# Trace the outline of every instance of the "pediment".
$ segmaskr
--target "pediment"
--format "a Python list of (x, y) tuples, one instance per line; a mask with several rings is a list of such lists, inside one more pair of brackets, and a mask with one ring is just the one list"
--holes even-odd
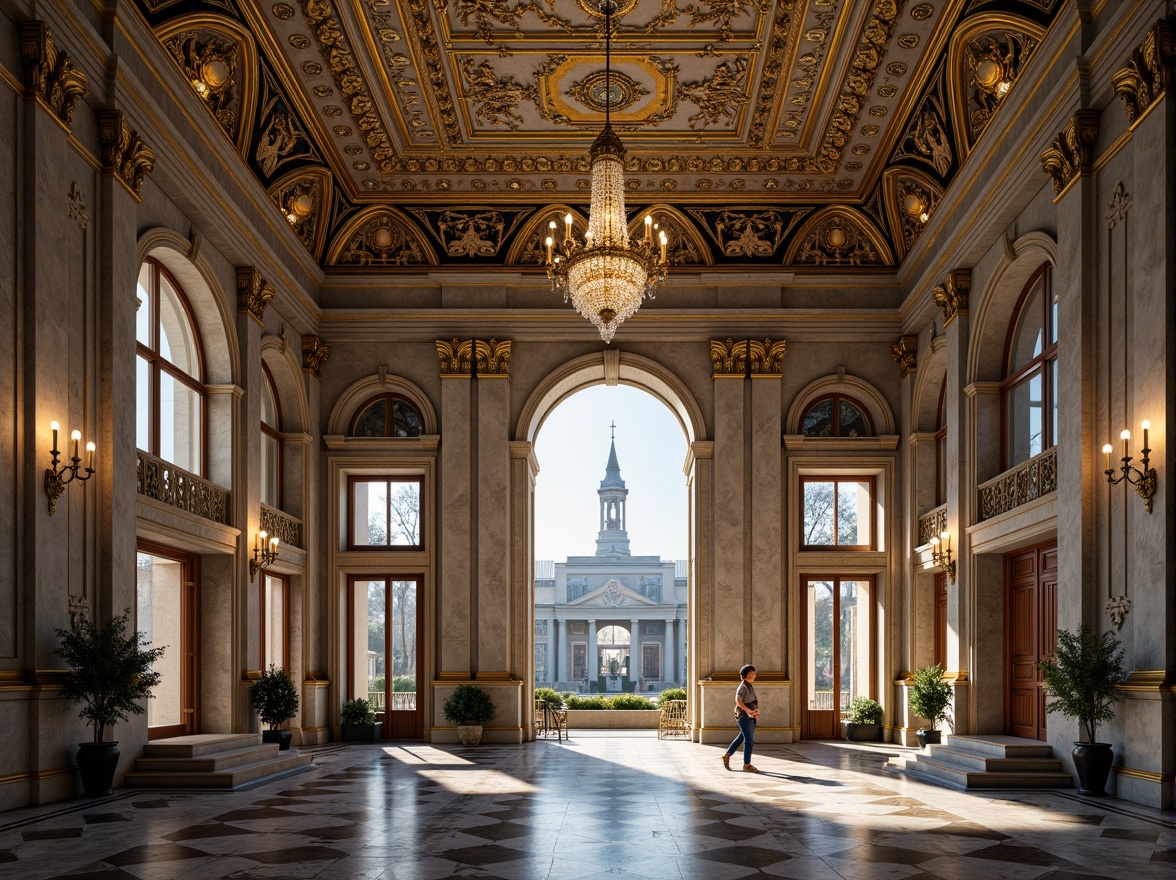
[(656, 607), (656, 603), (627, 588), (616, 579), (612, 579), (602, 586), (569, 603), (570, 606), (617, 607), (631, 606), (648, 607), (652, 606)]

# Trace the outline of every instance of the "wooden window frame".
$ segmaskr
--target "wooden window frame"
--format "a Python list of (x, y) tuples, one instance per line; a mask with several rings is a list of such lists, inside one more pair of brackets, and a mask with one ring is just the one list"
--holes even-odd
[(945, 406), (946, 398), (946, 376), (941, 386), (937, 411), (937, 430), (935, 434), (935, 450), (936, 454), (935, 467), (935, 508), (946, 503), (946, 449), (947, 427)]
[[(802, 552), (871, 552), (876, 550), (878, 525), (876, 508), (877, 488), (875, 475), (832, 475), (806, 474), (799, 477), (799, 518), (802, 525), (799, 538), (801, 542), (798, 549)], [(870, 498), (870, 515), (869, 544), (846, 545), (837, 543), (837, 493), (836, 484), (841, 482), (868, 482)], [(834, 543), (827, 545), (812, 545), (803, 543), (804, 539), (803, 528), (805, 504), (805, 484), (810, 483), (835, 483), (833, 517)]]
[[(346, 546), (349, 551), (399, 552), (419, 552), (424, 550), (424, 513), (425, 495), (424, 476), (419, 474), (407, 475), (352, 475), (348, 476), (346, 501), (347, 509), (347, 539)], [(419, 543), (412, 545), (392, 545), (358, 544), (354, 543), (355, 513), (355, 484), (360, 483), (397, 483), (416, 483), (419, 491), (420, 501)], [(391, 522), (391, 490), (388, 494), (388, 521)]]
[[(348, 436), (356, 436), (355, 431), (359, 420), (366, 411), (376, 403), (382, 400), (386, 402), (385, 417), (385, 432), (382, 436), (386, 438), (403, 439), (392, 432), (392, 402), (399, 402), (409, 407), (416, 415), (421, 427), (421, 434), (424, 434), (424, 418), (419, 407), (404, 395), (393, 392), (384, 392), (368, 399), (355, 409), (348, 430)], [(421, 436), (411, 434), (407, 437)]]
[(290, 580), (288, 576), (274, 573), (263, 570), (259, 579), (260, 588), (259, 593), (260, 663), (262, 670), (268, 668), (265, 661), (268, 653), (268, 638), (269, 630), (267, 625), (266, 608), (266, 602), (267, 578), (273, 578), (280, 581), (282, 585), (282, 612), (285, 625), (285, 636), (283, 640), (283, 648), (280, 666), (288, 672), (290, 668), (290, 637), (289, 633), (290, 593)]
[[(150, 410), (149, 454), (160, 457), (160, 401), (161, 374), (165, 373), (199, 395), (200, 443), (198, 477), (207, 475), (207, 431), (207, 392), (205, 384), (205, 365), (199, 326), (194, 317), (186, 294), (177, 280), (163, 265), (153, 258), (147, 258), (144, 262), (151, 270), (148, 274), (148, 301), (138, 307), (147, 307), (150, 321), (149, 344), (139, 342), (136, 333), (136, 353), (147, 361), (149, 370), (148, 398)], [(162, 356), (159, 349), (160, 337), (160, 275), (166, 277), (176, 294), (192, 332), (198, 378), (194, 378)]]
[[(1011, 468), (1010, 399), (1012, 391), (1036, 370), (1040, 368), (1042, 384), (1042, 453), (1056, 446), (1057, 438), (1053, 436), (1053, 382), (1057, 364), (1058, 343), (1053, 322), (1052, 266), (1048, 262), (1041, 265), (1027, 281), (1020, 294), (1007, 331), (1002, 362), (1004, 377), (1000, 385), (1001, 401), (1001, 473)], [(1043, 289), (1041, 325), (1044, 342), (1054, 338), (1053, 342), (1043, 346), (1042, 352), (1012, 372), (1011, 356), (1014, 339), (1023, 317), (1028, 298), (1039, 279), (1044, 279)]]
[(275, 441), (277, 450), (276, 464), (277, 480), (277, 495), (275, 507), (283, 510), (284, 494), (284, 473), (283, 469), (284, 439), (281, 430), (283, 424), (280, 401), (269, 368), (262, 362), (263, 383), (268, 387), (269, 393), (274, 405), (275, 417), (278, 428), (273, 428), (262, 419), (260, 423), (261, 432)]
[[(844, 401), (854, 406), (862, 415), (869, 431), (868, 437), (876, 436), (875, 428), (869, 410), (856, 399), (848, 395), (837, 392), (820, 396), (810, 401), (803, 409), (798, 427), (802, 436), (811, 436), (815, 439), (827, 439), (804, 434), (803, 427), (806, 416), (817, 405), (830, 399), (833, 403), (832, 419), (833, 423), (833, 438), (841, 438), (840, 409), (840, 402)], [(847, 439), (865, 439), (856, 437)]]
[[(662, 645), (658, 642), (644, 642), (640, 643), (641, 651), (641, 677), (648, 681), (655, 681), (666, 680), (662, 674), (663, 665), (662, 658)], [(658, 675), (652, 676), (647, 674), (646, 658), (645, 654), (648, 649), (652, 649), (656, 652), (657, 658), (657, 667)]]

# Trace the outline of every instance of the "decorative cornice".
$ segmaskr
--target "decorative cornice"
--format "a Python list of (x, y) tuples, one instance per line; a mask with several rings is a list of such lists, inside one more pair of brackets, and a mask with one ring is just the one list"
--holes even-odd
[(469, 378), (472, 374), (473, 341), (468, 340), (460, 343), (455, 337), (451, 342), (440, 340), (435, 341), (438, 356), (440, 360), (440, 373), (442, 378)]
[(275, 288), (264, 279), (255, 267), (237, 267), (236, 276), (238, 303), (238, 312), (247, 312), (260, 325), (264, 325), (264, 312), (276, 294)]
[(748, 348), (748, 340), (734, 341), (729, 337), (725, 341), (710, 339), (710, 353), (713, 369), (713, 378), (728, 377), (745, 378)]
[(20, 26), (21, 40), (21, 57), (26, 69), (26, 84), (29, 97), (35, 97), (56, 115), (68, 128), (71, 124), (73, 112), (78, 101), (88, 93), (88, 78), (86, 74), (76, 69), (66, 53), (55, 46), (51, 32), (43, 21), (23, 21)]
[(786, 348), (786, 343), (783, 339), (773, 343), (770, 339), (765, 338), (762, 342), (750, 340), (747, 346), (749, 357), (749, 364), (750, 374), (754, 377), (770, 377), (779, 378), (782, 374), (782, 363)]
[(156, 154), (142, 141), (137, 132), (129, 124), (120, 110), (99, 110), (97, 114), (99, 135), (102, 151), (103, 172), (117, 176), (138, 199), (145, 176), (155, 168)]
[(1041, 155), (1041, 163), (1044, 171), (1052, 177), (1055, 193), (1060, 194), (1076, 176), (1090, 174), (1092, 170), (1095, 144), (1098, 132), (1099, 110), (1078, 110), (1049, 147)]
[(493, 338), (488, 342), (477, 340), (473, 341), (474, 352), (475, 374), (479, 376), (509, 376), (509, 359), (511, 354), (512, 344), (510, 340), (504, 340), (500, 342)]
[(1176, 65), (1176, 19), (1168, 18), (1157, 21), (1149, 31), (1143, 42), (1132, 51), (1125, 66), (1113, 74), (1111, 80), (1114, 93), (1124, 101), (1129, 123), (1131, 127), (1166, 90), (1173, 80), (1173, 70)]
[(324, 362), (328, 359), (330, 352), (330, 347), (326, 344), (316, 335), (303, 335), (302, 340), (303, 369), (321, 380), (321, 369)]
[(910, 373), (917, 369), (918, 335), (901, 335), (891, 346), (891, 354), (894, 361), (901, 369), (900, 378), (904, 378)]
[(948, 326), (955, 317), (960, 314), (966, 314), (968, 310), (968, 297), (970, 290), (971, 269), (954, 269), (948, 275), (944, 281), (933, 289), (932, 294), (933, 300), (942, 312), (944, 320), (944, 327)]

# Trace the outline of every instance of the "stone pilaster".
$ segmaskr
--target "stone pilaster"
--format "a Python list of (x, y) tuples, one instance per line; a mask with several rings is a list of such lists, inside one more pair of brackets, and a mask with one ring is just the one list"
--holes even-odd
[(440, 637), (438, 644), (438, 680), (466, 680), (471, 676), (473, 667), (473, 619), (472, 615), (473, 557), (472, 433), (473, 427), (472, 342), (437, 340), (437, 349), (441, 364), (441, 432), (445, 441), (440, 445), (439, 480), (438, 616)]
[[(538, 465), (531, 442), (518, 441), (509, 443), (511, 508), (510, 517), (510, 589), (513, 612), (510, 625), (515, 634), (510, 640), (509, 670), (514, 679), (526, 680), (533, 663), (535, 650), (534, 553), (534, 488)], [(522, 704), (524, 742), (534, 737), (534, 702), (530, 694), (524, 693)], [(548, 667), (550, 671), (552, 630), (549, 622), (547, 639), (549, 652)]]
[(688, 710), (691, 714), (692, 740), (699, 741), (703, 718), (703, 690), (698, 684), (700, 678), (709, 676), (714, 664), (713, 632), (709, 623), (716, 610), (714, 572), (714, 454), (715, 444), (711, 441), (695, 440), (688, 449), (684, 470), (687, 480), (689, 512), (689, 543), (688, 548), (690, 563), (688, 604), (691, 612), (685, 624), (685, 639), (693, 648), (684, 659), (685, 677), (688, 687)]
[(726, 340), (722, 359), (717, 358), (717, 341), (712, 341), (712, 362), (714, 366), (714, 526), (713, 667), (701, 673), (706, 677), (715, 672), (732, 672), (749, 660), (752, 609), (747, 590), (750, 548), (746, 498), (746, 425), (747, 417), (745, 341)]
[(509, 443), (510, 385), (508, 370), (510, 343), (486, 343), (479, 340), (474, 342), (476, 387), (476, 477), (474, 491), (477, 497), (476, 543), (477, 547), (476, 596), (476, 660), (473, 670), (478, 678), (507, 679), (511, 677), (510, 642), (520, 635), (512, 630), (513, 603), (525, 599), (511, 590), (510, 552), (512, 541), (512, 508), (503, 502), (511, 496), (511, 468)]
[[(751, 600), (750, 642), (746, 661), (755, 663), (766, 680), (783, 674), (787, 666), (784, 636), (784, 599), (787, 574), (783, 551), (782, 456), (782, 366), (785, 348), (783, 341), (759, 343), (753, 340), (750, 368), (750, 458), (744, 479), (750, 499), (749, 545), (750, 549), (748, 580), (745, 589)], [(765, 727), (783, 726), (783, 704), (768, 709)]]

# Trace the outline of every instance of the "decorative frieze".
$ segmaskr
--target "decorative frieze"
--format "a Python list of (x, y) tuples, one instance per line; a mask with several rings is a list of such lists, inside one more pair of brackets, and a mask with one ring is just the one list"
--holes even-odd
[(99, 136), (102, 149), (103, 172), (118, 177), (138, 199), (145, 176), (155, 168), (156, 154), (142, 141), (137, 132), (130, 126), (122, 112), (117, 110), (101, 110), (97, 112)]
[(935, 287), (932, 292), (933, 301), (940, 309), (943, 315), (944, 328), (948, 326), (955, 317), (960, 314), (966, 314), (968, 310), (968, 298), (970, 290), (970, 269), (955, 269), (950, 272), (943, 282)]
[(302, 340), (303, 370), (321, 379), (321, 369), (330, 354), (330, 347), (316, 335), (303, 335)]
[(264, 314), (268, 306), (276, 294), (275, 288), (264, 279), (255, 267), (238, 267), (236, 273), (238, 304), (238, 312), (247, 312), (259, 325), (264, 325)]
[(918, 535), (916, 547), (929, 545), (932, 538), (941, 535), (947, 528), (947, 507), (945, 503), (919, 518), (918, 527)]
[(469, 378), (472, 374), (473, 342), (469, 340), (460, 343), (455, 337), (452, 341), (439, 340), (435, 341), (438, 356), (440, 360), (440, 373), (442, 378), (456, 377), (461, 378)]
[(88, 76), (75, 68), (67, 53), (57, 48), (52, 38), (52, 34), (44, 22), (35, 20), (21, 23), (21, 58), (26, 70), (26, 85), (29, 97), (38, 99), (67, 127), (71, 126), (73, 112), (78, 101), (88, 93)]
[(509, 376), (509, 360), (511, 353), (512, 344), (510, 340), (498, 341), (492, 338), (489, 342), (478, 340), (473, 341), (475, 372), (478, 376)]
[(1032, 458), (978, 487), (978, 493), (981, 521), (995, 517), (1057, 490), (1057, 451), (1055, 447)]
[(900, 378), (904, 378), (910, 373), (917, 369), (917, 357), (918, 339), (917, 335), (901, 335), (891, 346), (892, 359), (898, 364), (901, 370)]
[(1115, 94), (1124, 101), (1129, 123), (1132, 127), (1148, 108), (1166, 91), (1173, 79), (1173, 69), (1176, 65), (1176, 19), (1167, 18), (1157, 21), (1140, 45), (1133, 50), (1125, 66), (1113, 74), (1111, 80)]
[(1068, 122), (1049, 147), (1041, 155), (1041, 163), (1044, 171), (1052, 178), (1055, 192), (1060, 193), (1077, 176), (1092, 173), (1094, 148), (1098, 133), (1099, 110), (1079, 110)]
[(736, 341), (728, 337), (725, 341), (717, 340), (710, 340), (710, 350), (714, 378), (727, 377), (743, 378), (747, 376), (779, 378), (782, 374), (782, 361), (786, 351), (786, 341), (781, 340), (773, 342), (768, 338), (761, 341), (750, 339)]
[(221, 524), (228, 524), (230, 492), (200, 477), (141, 450), (137, 450), (137, 476), (136, 491), (141, 495)]

